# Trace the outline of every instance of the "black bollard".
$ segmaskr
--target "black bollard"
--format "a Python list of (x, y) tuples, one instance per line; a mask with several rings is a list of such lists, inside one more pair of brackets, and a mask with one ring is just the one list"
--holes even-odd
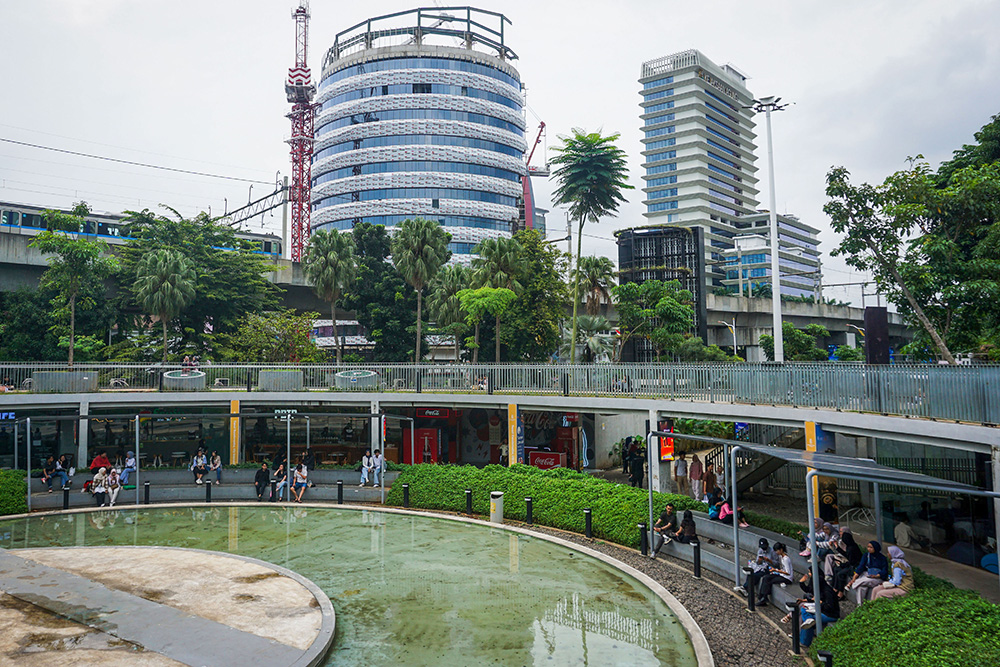
[(831, 653), (827, 651), (820, 651), (816, 654), (821, 664), (825, 667), (832, 667), (834, 663), (833, 662), (833, 657)]
[(465, 489), (466, 503), (466, 513), (470, 515), (473, 513), (472, 508), (472, 489)]
[(792, 652), (796, 655), (800, 653), (800, 619), (799, 604), (797, 601), (791, 613), (791, 622)]
[(69, 509), (69, 501), (70, 497), (68, 488), (63, 488), (63, 509), (65, 510)]
[(530, 496), (525, 498), (526, 508), (526, 523), (530, 526), (533, 522), (533, 500)]
[(641, 555), (645, 556), (649, 554), (649, 549), (647, 529), (647, 523), (639, 523), (638, 526), (640, 533), (640, 549)]
[(749, 588), (747, 598), (747, 609), (751, 612), (755, 612), (756, 607), (757, 585), (758, 583), (755, 577), (753, 587)]
[(205, 484), (205, 503), (211, 503), (211, 496), (212, 486), (211, 482)]
[(406, 483), (402, 484), (403, 494), (403, 507), (408, 509), (409, 505), (409, 484)]
[(144, 504), (150, 504), (150, 482), (146, 481), (144, 484)]
[(699, 579), (701, 578), (701, 548), (699, 540), (692, 543), (694, 551), (693, 554), (693, 574), (694, 578)]
[(588, 539), (592, 538), (592, 510), (588, 508), (583, 509), (585, 521), (585, 535)]
[(343, 480), (337, 480), (337, 504), (343, 504)]
[(277, 481), (272, 479), (271, 484), (271, 491), (270, 502), (276, 502), (277, 498)]

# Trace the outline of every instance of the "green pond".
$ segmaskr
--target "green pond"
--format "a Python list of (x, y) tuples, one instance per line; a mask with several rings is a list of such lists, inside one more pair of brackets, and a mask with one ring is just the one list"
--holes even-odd
[(79, 514), (41, 516), (0, 522), (0, 547), (155, 545), (196, 548), (249, 556), (292, 569), (316, 583), (332, 599), (337, 615), (336, 639), (326, 665), (667, 665), (681, 667), (697, 664), (692, 645), (679, 621), (666, 604), (641, 583), (600, 561), (544, 540), (487, 527), (434, 518), (359, 510), (276, 506), (246, 507), (182, 507), (144, 510), (126, 509)]

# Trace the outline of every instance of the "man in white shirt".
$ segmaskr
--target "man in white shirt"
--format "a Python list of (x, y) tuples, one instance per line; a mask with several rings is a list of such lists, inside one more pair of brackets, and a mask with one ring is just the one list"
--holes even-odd
[(382, 474), (385, 468), (385, 461), (379, 450), (376, 450), (372, 459), (374, 486), (379, 487), (382, 480)]
[(369, 480), (369, 475), (373, 466), (373, 462), (370, 450), (366, 450), (361, 462), (361, 483), (358, 485), (363, 487)]
[(678, 454), (678, 458), (675, 462), (674, 473), (674, 478), (676, 486), (676, 493), (683, 495), (690, 495), (690, 484), (688, 476), (688, 464), (685, 453)]
[(762, 577), (759, 586), (760, 595), (756, 603), (757, 606), (765, 606), (769, 600), (772, 585), (788, 584), (792, 584), (793, 573), (791, 560), (786, 551), (785, 545), (779, 542), (774, 544), (773, 549), (776, 561), (776, 563), (769, 568), (770, 572)]

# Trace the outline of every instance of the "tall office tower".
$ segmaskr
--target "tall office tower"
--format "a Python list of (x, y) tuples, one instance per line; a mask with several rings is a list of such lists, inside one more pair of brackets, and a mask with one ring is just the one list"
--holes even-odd
[(350, 229), (362, 221), (394, 228), (407, 218), (422, 217), (440, 222), (452, 236), (453, 261), (470, 261), (473, 248), (483, 239), (509, 235), (519, 216), (519, 203), (523, 195), (522, 178), (526, 172), (523, 103), (519, 73), (509, 62), (517, 57), (505, 43), (504, 25), (510, 22), (501, 14), (464, 7), (459, 11), (430, 7), (372, 18), (338, 34), (325, 59), (316, 102), (321, 105), (315, 124), (315, 154), (313, 166), (313, 228)]
[(696, 50), (689, 50), (643, 63), (639, 81), (642, 87), (641, 118), (643, 122), (644, 185), (646, 213), (649, 223), (685, 227), (700, 227), (704, 230), (706, 261), (706, 288), (722, 287), (725, 275), (723, 251), (733, 247), (733, 238), (749, 228), (741, 218), (756, 211), (755, 124), (749, 107), (754, 97), (745, 86), (746, 76), (732, 65), (718, 66)]

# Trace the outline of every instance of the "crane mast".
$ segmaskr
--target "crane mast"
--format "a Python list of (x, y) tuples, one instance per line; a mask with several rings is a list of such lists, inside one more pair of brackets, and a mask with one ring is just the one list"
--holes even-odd
[(288, 197), (291, 210), (291, 230), (290, 249), (292, 261), (301, 261), (305, 247), (311, 232), (310, 220), (311, 198), (311, 165), (313, 153), (316, 106), (312, 101), (317, 90), (311, 79), (311, 71), (307, 64), (308, 48), (308, 24), (310, 16), (308, 0), (300, 0), (299, 6), (291, 12), (296, 25), (295, 66), (289, 69), (285, 87), (287, 101), (292, 104), (292, 111), (286, 116), (291, 120), (290, 153), (292, 165), (292, 174)]

